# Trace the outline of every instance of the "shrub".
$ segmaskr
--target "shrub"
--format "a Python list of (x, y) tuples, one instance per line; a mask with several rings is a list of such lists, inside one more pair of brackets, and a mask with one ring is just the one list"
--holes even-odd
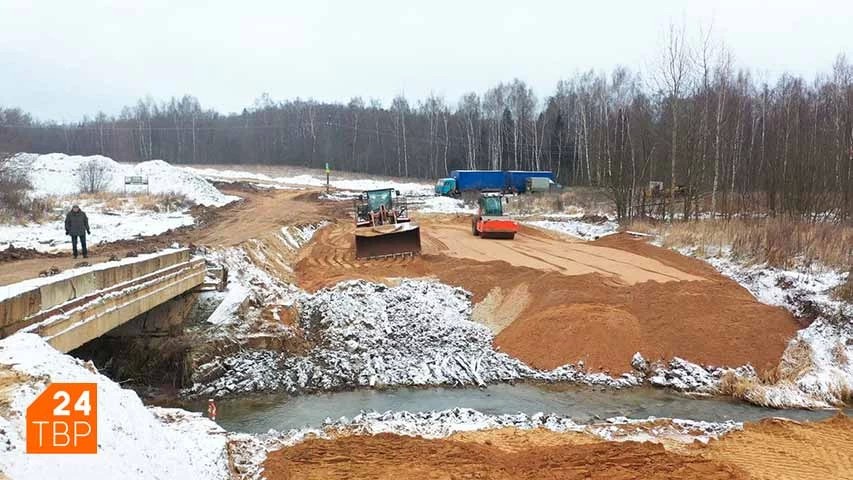
[(91, 159), (81, 163), (76, 170), (78, 186), (82, 193), (96, 193), (104, 191), (109, 186), (110, 180), (110, 172), (107, 163), (96, 159)]
[(53, 207), (53, 203), (48, 199), (32, 199), (30, 193), (32, 187), (27, 176), (26, 171), (16, 168), (5, 159), (0, 159), (0, 218), (6, 223), (24, 221), (40, 221)]

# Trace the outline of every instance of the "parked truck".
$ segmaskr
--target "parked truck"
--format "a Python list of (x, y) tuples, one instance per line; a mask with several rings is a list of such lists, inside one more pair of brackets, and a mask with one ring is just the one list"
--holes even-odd
[(439, 179), (435, 187), (435, 194), (445, 196), (457, 196), (464, 192), (472, 191), (479, 192), (492, 192), (519, 193), (526, 192), (527, 178), (547, 178), (553, 181), (553, 174), (549, 171), (513, 171), (491, 170), (455, 170), (451, 172), (450, 177)]
[(513, 171), (506, 171), (506, 182), (507, 186), (506, 191), (514, 193), (523, 193), (527, 191), (527, 178), (546, 178), (553, 181), (553, 173), (550, 171), (521, 171), (515, 170)]
[(547, 193), (560, 190), (562, 186), (556, 183), (552, 179), (545, 177), (527, 177), (526, 182), (525, 193)]

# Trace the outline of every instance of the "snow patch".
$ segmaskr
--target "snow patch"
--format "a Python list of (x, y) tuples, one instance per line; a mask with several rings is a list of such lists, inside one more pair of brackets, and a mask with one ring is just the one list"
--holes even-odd
[[(7, 391), (8, 410), (0, 418), (0, 471), (17, 480), (116, 478), (139, 478), (162, 479), (185, 478), (229, 479), (227, 440), (225, 431), (200, 415), (174, 409), (150, 409), (145, 407), (135, 393), (94, 372), (94, 367), (55, 350), (34, 334), (18, 333), (0, 341), (0, 366), (25, 378), (17, 387)], [(25, 450), (25, 409), (50, 382), (93, 382), (98, 384), (98, 400), (99, 420), (98, 437), (99, 451), (97, 455), (26, 455)]]
[(441, 196), (432, 196), (424, 199), (422, 205), (416, 205), (417, 210), (421, 212), (428, 213), (465, 214), (471, 214), (476, 213), (477, 208), (468, 206), (460, 199)]
[(151, 160), (133, 165), (121, 164), (108, 157), (98, 155), (90, 156), (81, 156), (56, 153), (41, 155), (37, 154), (21, 153), (12, 157), (10, 163), (13, 167), (27, 172), (34, 189), (33, 194), (38, 197), (49, 196), (74, 195), (79, 193), (77, 169), (82, 163), (90, 161), (99, 162), (105, 169), (106, 191), (123, 192), (125, 188), (124, 179), (128, 176), (147, 176), (149, 181), (148, 190), (153, 194), (177, 193), (185, 196), (196, 204), (208, 206), (222, 206), (240, 198), (223, 194), (202, 177), (187, 169), (175, 167), (162, 160)]
[(525, 224), (540, 228), (554, 231), (585, 240), (594, 240), (598, 238), (616, 233), (619, 226), (617, 222), (610, 220), (594, 223), (581, 220), (578, 216), (568, 216), (555, 220), (541, 220), (524, 222)]
[[(164, 213), (136, 210), (105, 213), (97, 210), (97, 205), (90, 206), (83, 202), (76, 202), (87, 214), (92, 233), (86, 237), (91, 248), (97, 242), (107, 243), (127, 239), (139, 238), (160, 234), (170, 230), (194, 224), (194, 218), (186, 211)], [(25, 225), (0, 225), (0, 249), (5, 249), (11, 245), (20, 248), (29, 248), (44, 252), (67, 251), (71, 249), (70, 237), (65, 234), (64, 220), (61, 219), (41, 224), (32, 223)]]
[[(309, 186), (317, 187), (326, 185), (325, 175), (311, 175), (307, 174), (291, 176), (272, 177), (268, 175), (234, 170), (221, 170), (213, 168), (205, 168), (201, 169), (190, 167), (183, 167), (187, 171), (205, 178), (218, 181), (257, 181), (275, 184)], [(432, 195), (434, 190), (431, 184), (412, 182), (403, 182), (390, 180), (358, 179), (336, 179), (332, 178), (329, 183), (332, 188), (354, 192), (362, 192), (368, 190), (391, 188), (400, 191), (401, 195), (408, 196), (423, 196)]]

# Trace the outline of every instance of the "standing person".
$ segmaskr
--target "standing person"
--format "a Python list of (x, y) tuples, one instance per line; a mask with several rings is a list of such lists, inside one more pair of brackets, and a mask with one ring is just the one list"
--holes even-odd
[(78, 256), (77, 243), (79, 237), (83, 257), (87, 259), (88, 255), (86, 240), (86, 234), (91, 234), (86, 214), (82, 211), (78, 205), (74, 205), (71, 210), (67, 215), (65, 219), (65, 234), (71, 236), (73, 257), (76, 259)]

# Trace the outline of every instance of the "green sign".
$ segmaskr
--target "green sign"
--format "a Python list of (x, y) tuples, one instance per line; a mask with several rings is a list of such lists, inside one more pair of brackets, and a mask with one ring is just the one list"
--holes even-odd
[(325, 171), (327, 174), (330, 173), (330, 167), (328, 162), (326, 162), (325, 165)]

